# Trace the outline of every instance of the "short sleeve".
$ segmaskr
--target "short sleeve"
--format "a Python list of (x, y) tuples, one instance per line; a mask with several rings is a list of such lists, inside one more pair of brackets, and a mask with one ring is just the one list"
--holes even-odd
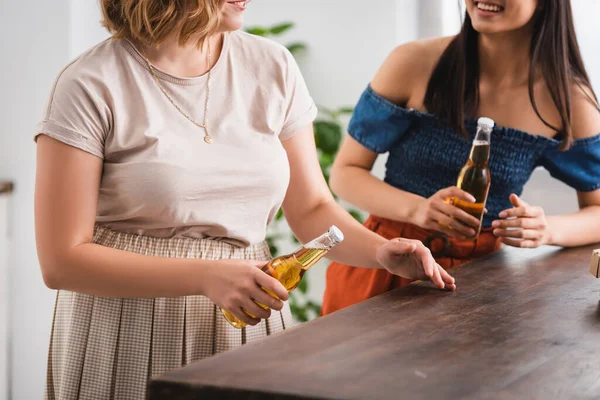
[(369, 150), (378, 153), (386, 153), (407, 130), (410, 126), (412, 121), (412, 115), (410, 111), (399, 106), (391, 102), (375, 92), (369, 85), (360, 98), (356, 106), (348, 127), (348, 131), (349, 135)]
[(46, 135), (70, 146), (78, 148), (100, 158), (104, 159), (104, 143), (109, 129), (110, 111), (102, 95), (102, 89), (98, 87), (98, 83), (92, 78), (87, 78), (84, 71), (79, 71), (76, 64), (71, 64), (58, 76), (51, 93), (43, 119), (38, 125), (34, 140), (41, 134)]
[(600, 134), (592, 137), (584, 139), (576, 140), (571, 148), (566, 151), (560, 151), (558, 146), (554, 146), (546, 151), (539, 162), (552, 176), (579, 191), (584, 192), (588, 192), (600, 189)]
[(315, 119), (317, 115), (317, 108), (311, 96), (298, 66), (292, 55), (289, 51), (285, 50), (286, 58), (285, 69), (284, 73), (285, 79), (285, 96), (286, 106), (284, 123), (281, 131), (279, 137), (282, 141), (288, 139), (301, 129), (311, 124)]

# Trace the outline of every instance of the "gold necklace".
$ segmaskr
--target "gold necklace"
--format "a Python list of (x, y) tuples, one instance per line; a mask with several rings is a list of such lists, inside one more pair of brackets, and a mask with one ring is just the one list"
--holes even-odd
[(208, 108), (210, 93), (210, 83), (212, 67), (211, 66), (211, 53), (210, 42), (207, 40), (207, 58), (209, 70), (208, 71), (206, 89), (206, 95), (204, 111), (204, 121), (202, 124), (196, 121), (192, 118), (179, 107), (167, 92), (160, 82), (160, 80), (157, 75), (155, 69), (146, 56), (144, 54), (144, 57), (148, 65), (150, 71), (155, 81), (162, 92), (176, 109), (182, 115), (196, 126), (204, 130), (204, 141), (208, 144), (213, 144), (213, 139), (209, 134), (207, 126), (208, 118)]

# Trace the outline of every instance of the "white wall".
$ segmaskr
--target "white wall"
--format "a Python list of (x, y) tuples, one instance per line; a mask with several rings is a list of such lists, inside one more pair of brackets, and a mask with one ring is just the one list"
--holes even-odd
[(598, 16), (600, 12), (600, 2), (596, 0), (572, 0), (574, 19), (579, 42), (583, 56), (584, 61), (597, 95), (600, 95), (600, 46), (599, 42), (600, 36), (600, 25), (598, 22)]
[(246, 12), (246, 25), (269, 25), (280, 22), (293, 21), (296, 26), (291, 32), (277, 39), (281, 42), (304, 41), (308, 46), (308, 51), (298, 57), (298, 61), (313, 96), (319, 104), (329, 107), (335, 107), (354, 103), (376, 71), (381, 61), (396, 43), (396, 2), (392, 0), (381, 0), (370, 2), (366, 8), (363, 1), (324, 0), (254, 0), (249, 6)]
[(0, 27), (0, 52), (2, 59), (0, 66), (0, 176), (14, 181), (16, 185), (9, 219), (11, 234), (14, 241), (9, 254), (9, 266), (11, 275), (12, 353), (12, 399), (42, 399), (46, 357), (53, 309), (54, 293), (45, 288), (40, 275), (36, 254), (33, 223), (33, 193), (35, 166), (35, 147), (32, 141), (35, 125), (39, 120), (53, 81), (58, 71), (68, 61), (68, 13), (67, 0), (31, 0), (23, 1), (1, 0), (2, 20)]
[(101, 24), (101, 15), (100, 8), (97, 0), (68, 0), (69, 6), (69, 58), (74, 58), (96, 44), (110, 37), (109, 33), (106, 30)]
[(8, 215), (9, 199), (10, 194), (0, 194), (0, 400), (5, 400), (8, 398), (9, 384), (9, 364), (10, 360), (8, 356), (9, 346), (8, 340), (10, 327), (9, 322), (9, 318), (10, 314), (9, 309), (10, 299), (9, 295), (8, 258), (9, 241), (8, 234), (8, 223), (7, 219)]

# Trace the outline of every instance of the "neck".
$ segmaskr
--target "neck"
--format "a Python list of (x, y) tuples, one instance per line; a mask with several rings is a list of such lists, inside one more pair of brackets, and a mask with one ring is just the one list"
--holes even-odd
[[(208, 37), (200, 48), (195, 40), (190, 40), (184, 45), (180, 44), (177, 37), (173, 36), (157, 46), (138, 46), (144, 55), (155, 67), (165, 72), (178, 77), (189, 78), (197, 77), (206, 74), (216, 63), (221, 53), (223, 44), (223, 34), (219, 33)], [(208, 54), (209, 46), (211, 55), (209, 62), (208, 58)]]
[(530, 59), (530, 50), (532, 34), (532, 30), (529, 25), (519, 30), (498, 34), (478, 34), (478, 47), (481, 78), (492, 82), (496, 85), (518, 86), (527, 83), (529, 79)]

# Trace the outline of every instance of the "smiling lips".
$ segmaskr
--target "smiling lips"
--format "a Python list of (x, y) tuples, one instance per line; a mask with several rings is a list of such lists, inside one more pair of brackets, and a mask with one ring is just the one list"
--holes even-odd
[(228, 1), (228, 5), (229, 4), (241, 10), (245, 10), (248, 2), (247, 0), (244, 0), (240, 1)]
[(498, 13), (504, 10), (504, 7), (501, 6), (493, 3), (487, 2), (479, 2), (479, 1), (475, 3), (476, 7), (480, 10), (489, 13)]

